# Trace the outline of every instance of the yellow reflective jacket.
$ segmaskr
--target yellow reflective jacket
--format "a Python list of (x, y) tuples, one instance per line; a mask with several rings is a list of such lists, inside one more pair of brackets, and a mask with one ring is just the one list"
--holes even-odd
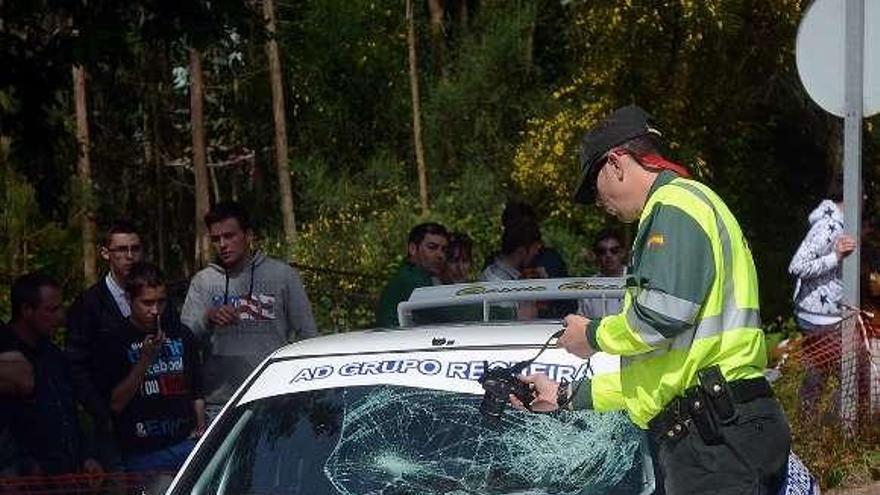
[(620, 372), (596, 376), (575, 386), (574, 406), (601, 410), (626, 409), (632, 420), (642, 428), (674, 398), (696, 383), (698, 370), (717, 364), (728, 381), (761, 376), (766, 364), (765, 344), (760, 322), (757, 274), (750, 250), (737, 221), (717, 194), (701, 183), (681, 178), (670, 172), (662, 172), (655, 181), (639, 221), (621, 313), (592, 321), (586, 334), (594, 349), (621, 356)]

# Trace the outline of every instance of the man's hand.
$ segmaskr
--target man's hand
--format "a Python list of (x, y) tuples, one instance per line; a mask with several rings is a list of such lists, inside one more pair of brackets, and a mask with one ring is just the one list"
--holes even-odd
[(564, 318), (565, 331), (558, 341), (559, 345), (572, 354), (585, 359), (595, 353), (595, 350), (591, 348), (586, 336), (586, 329), (591, 320), (579, 315), (570, 314)]
[(0, 395), (5, 396), (28, 396), (33, 392), (34, 384), (34, 378), (33, 367), (24, 355), (18, 351), (9, 351), (0, 353)]
[(206, 408), (205, 400), (201, 398), (193, 400), (193, 407), (196, 420), (196, 425), (188, 437), (190, 439), (198, 439), (203, 435), (207, 427), (205, 406)]
[(523, 377), (519, 377), (520, 380), (530, 385), (534, 393), (534, 398), (529, 408), (527, 409), (521, 401), (511, 394), (509, 398), (512, 406), (518, 410), (530, 410), (534, 412), (551, 412), (555, 411), (559, 408), (557, 400), (559, 384), (551, 379), (546, 375), (541, 373), (537, 373)]
[(855, 250), (856, 246), (856, 242), (854, 238), (846, 234), (842, 234), (836, 239), (834, 247), (835, 253), (837, 254), (838, 260), (842, 260), (844, 258), (848, 256)]
[(159, 354), (163, 345), (165, 337), (164, 333), (160, 328), (155, 335), (147, 335), (144, 339), (142, 347), (140, 359), (144, 361), (148, 365), (153, 363), (156, 358)]
[(208, 323), (211, 326), (219, 327), (232, 325), (238, 322), (239, 318), (237, 311), (233, 306), (226, 304), (220, 306), (208, 309), (206, 313)]

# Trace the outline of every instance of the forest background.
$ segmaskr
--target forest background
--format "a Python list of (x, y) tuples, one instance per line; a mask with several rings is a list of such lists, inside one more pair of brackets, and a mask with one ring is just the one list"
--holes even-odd
[[(61, 278), (70, 298), (101, 271), (94, 249), (103, 226), (118, 218), (130, 218), (144, 232), (149, 254), (175, 282), (176, 294), (184, 294), (188, 278), (208, 260), (200, 213), (216, 200), (237, 199), (251, 208), (263, 249), (295, 264), (302, 273), (323, 333), (370, 326), (379, 290), (404, 256), (407, 228), (429, 218), (474, 237), (477, 265), (499, 245), (501, 209), (509, 198), (531, 202), (540, 213), (545, 241), (563, 253), (574, 275), (592, 274), (589, 246), (599, 228), (617, 223), (594, 207), (575, 206), (569, 199), (578, 171), (578, 144), (583, 131), (617, 106), (635, 102), (655, 114), (669, 143), (670, 153), (726, 199), (744, 227), (759, 267), (763, 318), (773, 326), (790, 316), (788, 262), (807, 228), (806, 215), (825, 194), (828, 181), (841, 166), (841, 121), (824, 113), (809, 100), (797, 77), (794, 56), (795, 30), (808, 2), (795, 0), (555, 1), (448, 0), (302, 1), (44, 0), (0, 3), (0, 199), (3, 205), (0, 238), (0, 319), (8, 317), (8, 285), (17, 274), (40, 268)], [(876, 118), (866, 122), (863, 146), (867, 217), (873, 218), (880, 142)]]
[[(407, 229), (421, 221), (436, 220), (475, 239), (477, 265), (500, 244), (500, 212), (509, 199), (528, 201), (540, 213), (545, 241), (563, 253), (573, 275), (594, 273), (589, 247), (599, 229), (618, 224), (594, 207), (575, 206), (570, 199), (578, 171), (578, 146), (583, 132), (616, 107), (636, 102), (657, 116), (673, 157), (723, 196), (744, 227), (759, 269), (763, 320), (777, 338), (792, 329), (788, 262), (807, 229), (807, 214), (823, 196), (842, 163), (842, 122), (819, 109), (804, 93), (795, 68), (794, 43), (807, 0), (361, 0), (0, 0), (0, 321), (9, 319), (9, 284), (18, 274), (41, 268), (62, 280), (68, 302), (103, 271), (95, 251), (102, 228), (117, 218), (129, 218), (142, 230), (149, 255), (174, 282), (172, 291), (180, 304), (190, 276), (210, 259), (201, 217), (212, 202), (234, 198), (247, 205), (256, 221), (261, 248), (294, 264), (301, 272), (323, 334), (370, 326), (381, 287), (404, 258)], [(826, 487), (880, 477), (879, 435), (842, 437), (838, 428), (817, 428), (793, 416), (797, 448)], [(863, 146), (866, 237), (878, 218), (879, 119), (865, 119)], [(797, 408), (797, 374), (778, 387), (789, 414)], [(862, 264), (873, 269), (878, 260), (867, 257)]]

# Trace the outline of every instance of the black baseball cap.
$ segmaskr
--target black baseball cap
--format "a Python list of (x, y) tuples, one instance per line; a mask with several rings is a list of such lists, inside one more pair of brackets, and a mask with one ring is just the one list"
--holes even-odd
[(654, 118), (641, 108), (635, 105), (629, 105), (616, 110), (603, 121), (584, 135), (581, 152), (581, 176), (574, 197), (575, 202), (586, 204), (592, 203), (596, 195), (596, 179), (601, 168), (602, 160), (609, 151), (635, 138), (650, 134), (661, 135), (653, 125)]

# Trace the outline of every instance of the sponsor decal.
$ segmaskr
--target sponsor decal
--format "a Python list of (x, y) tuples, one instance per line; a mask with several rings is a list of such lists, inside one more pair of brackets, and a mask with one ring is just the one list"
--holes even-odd
[(471, 285), (458, 290), (455, 294), (456, 296), (489, 294), (494, 293), (505, 293), (528, 292), (538, 292), (547, 290), (547, 286), (534, 286), (512, 287), (489, 287), (481, 285)]
[[(454, 379), (476, 381), (484, 374), (487, 363), (489, 368), (511, 366), (516, 362), (500, 361), (486, 361), (480, 360), (444, 362), (436, 359), (409, 359), (374, 361), (353, 361), (336, 366), (330, 365), (320, 365), (298, 369), (289, 383), (309, 382), (334, 377), (351, 377), (365, 375), (400, 374), (411, 374), (423, 376), (433, 376)], [(541, 372), (558, 381), (564, 379), (571, 381), (582, 378), (590, 371), (589, 362), (579, 366), (552, 363), (534, 362), (521, 373), (525, 375)]]
[(579, 281), (577, 282), (568, 282), (560, 284), (557, 288), (560, 291), (570, 291), (593, 290), (620, 290), (624, 288), (623, 284), (604, 283), (602, 284), (595, 284)]

